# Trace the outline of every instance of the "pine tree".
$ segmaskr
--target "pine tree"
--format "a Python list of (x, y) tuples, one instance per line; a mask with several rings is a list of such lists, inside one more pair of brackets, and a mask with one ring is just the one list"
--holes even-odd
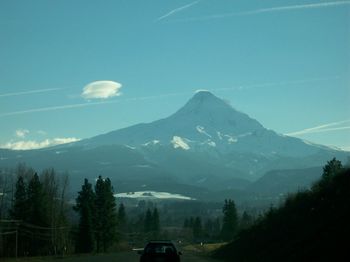
[(193, 229), (193, 235), (195, 239), (202, 237), (202, 232), (203, 232), (201, 219), (200, 217), (196, 217), (194, 220)]
[(160, 230), (160, 223), (158, 209), (156, 208), (154, 208), (152, 215), (152, 222), (151, 229), (155, 234), (155, 236), (157, 236)]
[(190, 227), (189, 224), (190, 223), (188, 218), (185, 218), (183, 226), (183, 228), (189, 228)]
[(16, 187), (15, 191), (14, 200), (13, 206), (10, 212), (11, 216), (12, 219), (19, 220), (23, 220), (27, 219), (28, 211), (28, 206), (26, 184), (25, 186), (24, 180), (22, 176), (19, 176), (16, 183)]
[[(28, 197), (27, 205), (28, 211), (26, 222), (36, 226), (43, 227), (50, 227), (47, 197), (44, 190), (41, 182), (36, 172), (33, 177), (29, 181), (27, 193)], [(30, 233), (32, 233), (32, 239), (30, 243), (31, 247), (30, 246), (31, 255), (36, 255), (48, 253), (50, 248), (50, 244), (51, 236), (49, 235), (42, 235), (42, 232), (34, 230)]]
[(331, 159), (333, 160), (328, 161), (326, 165), (325, 165), (323, 169), (323, 173), (322, 177), (323, 179), (328, 181), (328, 180), (342, 169), (342, 165), (341, 161), (340, 161), (335, 158)]
[(30, 181), (29, 180), (27, 195), (28, 193), (28, 204), (29, 212), (28, 216), (27, 221), (33, 224), (40, 226), (48, 226), (49, 224), (48, 219), (47, 198), (45, 192), (44, 192), (42, 184), (39, 179), (39, 177), (36, 172)]
[[(24, 182), (23, 176), (19, 176), (16, 183), (14, 199), (13, 205), (11, 210), (10, 211), (10, 217), (15, 220), (19, 220), (26, 221), (29, 213), (28, 206), (27, 194), (27, 190), (26, 186)], [(16, 240), (18, 240), (17, 245), (17, 250), (19, 255), (23, 255), (23, 254), (27, 248), (27, 251), (30, 245), (29, 240), (29, 239), (22, 235), (21, 237)], [(15, 245), (14, 243), (10, 243), (12, 250), (15, 250)]]
[(223, 219), (223, 223), (221, 232), (221, 236), (224, 241), (229, 241), (233, 239), (237, 230), (238, 222), (237, 212), (236, 209), (235, 204), (233, 200), (229, 199), (230, 200), (225, 200), (225, 203), (223, 209), (224, 216)]
[(103, 179), (100, 175), (96, 182), (95, 189), (96, 198), (95, 201), (96, 214), (95, 221), (96, 229), (95, 233), (96, 241), (97, 252), (100, 252), (102, 246), (104, 252), (108, 251), (107, 250), (116, 239), (117, 233), (117, 216), (115, 199), (113, 193), (113, 188), (111, 182), (109, 178)]
[(144, 222), (144, 232), (148, 233), (149, 232), (152, 230), (152, 214), (150, 209), (148, 208), (145, 215)]
[(86, 178), (82, 186), (82, 190), (78, 193), (78, 197), (76, 199), (76, 205), (73, 209), (78, 212), (80, 216), (79, 223), (78, 233), (77, 238), (77, 244), (76, 248), (78, 253), (88, 253), (93, 251), (94, 247), (94, 223), (93, 219), (94, 211), (94, 207), (95, 195), (92, 189), (92, 185), (91, 185)]
[(249, 228), (252, 224), (253, 222), (253, 218), (247, 213), (249, 212), (244, 211), (240, 220), (240, 230)]
[(118, 223), (118, 227), (119, 231), (124, 232), (128, 231), (127, 230), (127, 220), (126, 216), (125, 207), (123, 203), (121, 203), (118, 209), (117, 218)]

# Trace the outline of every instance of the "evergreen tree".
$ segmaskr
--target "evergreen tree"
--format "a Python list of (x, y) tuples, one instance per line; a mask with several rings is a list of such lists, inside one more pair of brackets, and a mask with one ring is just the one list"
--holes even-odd
[(11, 216), (12, 219), (19, 220), (23, 220), (27, 219), (28, 211), (28, 207), (26, 184), (25, 186), (24, 180), (22, 176), (19, 176), (16, 183), (16, 187), (15, 191), (14, 200), (13, 206), (10, 212)]
[(97, 252), (100, 252), (102, 247), (104, 252), (108, 251), (107, 250), (116, 239), (117, 231), (117, 216), (115, 199), (113, 193), (113, 188), (111, 182), (109, 178), (103, 179), (100, 175), (96, 182), (95, 188), (95, 192), (96, 196), (95, 201), (96, 214), (95, 221), (96, 230), (95, 232), (96, 244)]
[[(49, 218), (47, 196), (43, 188), (43, 186), (39, 179), (39, 177), (36, 172), (33, 177), (29, 181), (27, 193), (28, 197), (27, 205), (28, 211), (26, 222), (33, 225), (41, 227), (50, 227)], [(45, 254), (49, 253), (50, 245), (51, 235), (47, 234), (42, 235), (42, 231), (38, 229), (33, 228), (31, 232), (32, 236), (32, 239), (30, 243), (30, 249), (31, 255), (36, 255)]]
[(238, 221), (237, 213), (234, 201), (230, 199), (229, 200), (225, 200), (225, 203), (223, 209), (224, 216), (223, 219), (223, 223), (221, 232), (221, 236), (224, 241), (229, 241), (233, 239), (236, 232), (237, 231)]
[(249, 212), (244, 211), (241, 218), (240, 223), (240, 230), (242, 230), (248, 228), (252, 225), (253, 221), (252, 217), (247, 213)]
[(145, 215), (144, 222), (144, 232), (148, 233), (149, 232), (152, 230), (152, 214), (150, 209), (148, 208)]
[[(12, 208), (10, 211), (10, 217), (15, 220), (19, 220), (26, 221), (29, 213), (28, 211), (27, 189), (26, 186), (24, 182), (23, 176), (19, 176), (17, 180), (15, 189), (14, 200)], [(23, 255), (25, 251), (29, 249), (30, 243), (27, 242), (31, 241), (26, 237), (22, 235), (18, 240), (17, 245), (18, 243), (17, 250), (17, 251), (19, 255)], [(15, 244), (13, 243), (8, 243), (12, 246), (11, 247), (13, 251), (15, 248)]]
[(49, 226), (49, 221), (48, 223), (49, 217), (49, 213), (47, 207), (48, 203), (47, 202), (47, 197), (43, 188), (42, 184), (39, 179), (39, 177), (36, 172), (30, 181), (29, 180), (27, 195), (28, 193), (28, 200), (27, 204), (28, 204), (29, 213), (27, 219), (28, 222), (39, 226)]
[(341, 161), (337, 160), (336, 159), (336, 158), (331, 159), (333, 160), (328, 161), (326, 165), (323, 168), (323, 172), (322, 177), (324, 180), (328, 180), (333, 176), (339, 172), (342, 168), (342, 164)]
[(121, 203), (118, 209), (117, 218), (118, 223), (118, 227), (121, 232), (126, 232), (127, 230), (127, 220), (126, 216), (125, 207), (123, 203)]
[(189, 228), (190, 227), (189, 224), (190, 223), (188, 218), (185, 218), (183, 226), (183, 228)]
[(202, 224), (201, 219), (200, 217), (196, 217), (194, 220), (193, 229), (193, 235), (195, 239), (202, 237), (202, 232), (203, 232), (202, 228)]
[(73, 209), (78, 212), (80, 216), (79, 223), (78, 233), (77, 238), (77, 244), (76, 248), (78, 253), (88, 253), (93, 251), (94, 247), (94, 223), (93, 219), (94, 211), (94, 207), (95, 195), (92, 189), (92, 185), (91, 185), (86, 178), (82, 186), (82, 190), (78, 193), (78, 197), (76, 199), (76, 205)]
[(156, 208), (154, 208), (152, 215), (152, 222), (151, 229), (155, 234), (157, 236), (160, 230), (160, 223), (158, 209)]

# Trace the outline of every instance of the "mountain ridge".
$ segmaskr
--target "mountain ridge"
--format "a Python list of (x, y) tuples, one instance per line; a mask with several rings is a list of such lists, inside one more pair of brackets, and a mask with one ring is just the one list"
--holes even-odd
[(330, 159), (335, 157), (345, 162), (350, 153), (336, 150), (320, 145), (315, 145), (293, 137), (284, 136), (266, 128), (256, 120), (237, 110), (223, 100), (208, 92), (201, 91), (195, 94), (184, 106), (168, 117), (148, 123), (143, 123), (120, 129), (76, 142), (38, 150), (22, 151), (0, 150), (0, 167), (12, 167), (20, 162), (25, 162), (37, 169), (52, 167), (69, 171), (74, 176), (74, 180), (79, 181), (85, 177), (94, 179), (98, 174), (110, 177), (117, 181), (125, 181), (128, 185), (134, 184), (136, 188), (153, 185), (155, 180), (170, 180), (175, 184), (225, 191), (230, 190), (244, 190), (251, 181), (255, 181), (270, 171), (277, 169), (282, 170), (311, 168), (317, 166), (322, 166)]

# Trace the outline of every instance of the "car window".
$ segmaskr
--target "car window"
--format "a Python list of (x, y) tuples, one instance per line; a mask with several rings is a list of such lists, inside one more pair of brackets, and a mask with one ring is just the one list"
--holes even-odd
[(145, 253), (156, 253), (163, 254), (168, 253), (166, 254), (172, 253), (176, 253), (175, 247), (173, 245), (169, 244), (150, 244), (146, 246)]

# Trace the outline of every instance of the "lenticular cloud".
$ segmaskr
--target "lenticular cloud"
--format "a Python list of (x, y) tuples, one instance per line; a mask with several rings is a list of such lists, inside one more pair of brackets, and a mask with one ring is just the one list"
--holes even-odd
[(121, 95), (120, 90), (122, 86), (120, 83), (112, 81), (96, 81), (91, 83), (90, 83), (84, 87), (81, 96), (86, 99), (106, 99), (112, 97)]

